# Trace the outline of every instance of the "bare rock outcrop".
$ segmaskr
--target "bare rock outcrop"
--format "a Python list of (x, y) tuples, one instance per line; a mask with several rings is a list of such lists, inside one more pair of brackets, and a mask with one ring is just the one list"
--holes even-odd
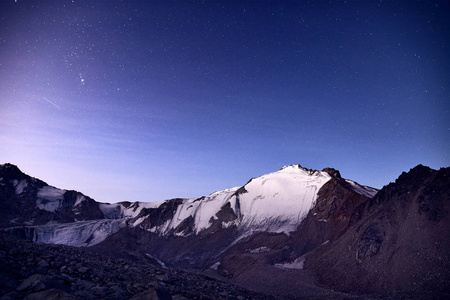
[(305, 267), (318, 273), (321, 277), (323, 282), (342, 291), (351, 291), (359, 293), (379, 293), (410, 292), (423, 297), (432, 296), (438, 298), (446, 298), (450, 290), (450, 168), (435, 170), (420, 165), (401, 175), (395, 182), (384, 187), (375, 197), (364, 202), (356, 208), (352, 217), (353, 225), (338, 239), (317, 249), (306, 257)]

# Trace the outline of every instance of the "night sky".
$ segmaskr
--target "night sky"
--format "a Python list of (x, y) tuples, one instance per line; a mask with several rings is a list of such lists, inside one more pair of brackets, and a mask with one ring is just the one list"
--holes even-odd
[(194, 197), (245, 184), (250, 178), (276, 171), (285, 165), (298, 164), (311, 169), (334, 167), (345, 177), (379, 189), (419, 163), (435, 168), (450, 166), (450, 3), (446, 1), (413, 1), (279, 2), (201, 1), (193, 2), (105, 1), (49, 1), (1, 0), (0, 8), (0, 163), (13, 163), (27, 173), (60, 188), (74, 189), (102, 202), (163, 200), (175, 197)]

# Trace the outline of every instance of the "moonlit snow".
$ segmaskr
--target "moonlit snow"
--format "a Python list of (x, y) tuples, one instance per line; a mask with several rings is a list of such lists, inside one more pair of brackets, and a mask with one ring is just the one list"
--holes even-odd
[(51, 186), (45, 186), (41, 189), (40, 189), (37, 195), (38, 196), (38, 200), (36, 202), (38, 208), (43, 210), (47, 210), (48, 211), (53, 212), (60, 208), (64, 195), (66, 191), (64, 190), (58, 189)]
[[(118, 231), (122, 225), (121, 224), (121, 220), (113, 220), (104, 219), (100, 220), (79, 221), (70, 223), (58, 224), (52, 224), (26, 227), (26, 233), (31, 236), (26, 237), (36, 242), (39, 242), (51, 244), (60, 244), (79, 247), (96, 245), (104, 240), (110, 235)], [(11, 227), (5, 230), (12, 231), (16, 228), (15, 227)]]
[[(263, 231), (290, 234), (288, 233), (294, 231), (313, 205), (317, 197), (317, 191), (332, 177), (325, 172), (307, 170), (297, 165), (292, 165), (275, 172), (253, 179), (244, 186), (246, 192), (238, 193), (238, 187), (213, 193), (203, 199), (197, 198), (187, 199), (178, 207), (174, 217), (163, 225), (154, 227), (149, 230), (156, 233), (165, 234), (174, 229), (184, 220), (191, 216), (195, 221), (195, 234), (211, 226), (210, 218), (217, 219), (216, 215), (225, 204), (229, 203), (237, 219), (233, 221), (222, 224), (223, 229), (235, 224), (240, 231), (245, 232)], [(135, 220), (134, 226), (138, 226), (146, 217)]]
[[(217, 213), (227, 206), (234, 216), (230, 221), (220, 223), (221, 229), (235, 227), (238, 233), (236, 241), (257, 232), (284, 233), (288, 235), (295, 230), (314, 205), (321, 187), (332, 178), (327, 172), (304, 169), (298, 165), (285, 166), (279, 171), (251, 179), (246, 185), (215, 192), (206, 197), (185, 199), (177, 206), (172, 218), (168, 218), (164, 223), (145, 229), (159, 235), (170, 235), (185, 236), (191, 234), (197, 234), (211, 226), (213, 220), (218, 220)], [(76, 246), (90, 246), (99, 243), (119, 230), (121, 226), (130, 226), (137, 227), (151, 215), (146, 214), (140, 215), (143, 209), (156, 209), (167, 201), (158, 202), (136, 202), (128, 205), (99, 203), (99, 208), (102, 212), (105, 219), (100, 220), (82, 221), (58, 225), (50, 224), (39, 226), (34, 226), (34, 240), (39, 242), (61, 244)], [(49, 186), (45, 186), (38, 191), (36, 203), (38, 208), (52, 212), (60, 209), (66, 191)], [(376, 190), (362, 186), (352, 181), (347, 180), (353, 190), (367, 196), (373, 196)], [(174, 230), (184, 221), (191, 217), (194, 221), (193, 230), (187, 232)], [(27, 182), (15, 182), (16, 193), (22, 192)], [(74, 205), (74, 209), (87, 198), (79, 194)]]

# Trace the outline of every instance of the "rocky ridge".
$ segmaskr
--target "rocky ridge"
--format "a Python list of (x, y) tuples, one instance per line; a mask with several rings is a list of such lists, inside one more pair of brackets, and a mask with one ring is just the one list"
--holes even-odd
[(374, 293), (386, 291), (408, 291), (425, 297), (446, 298), (450, 293), (450, 168), (435, 170), (420, 165), (401, 175), (395, 182), (386, 186), (373, 198), (363, 202), (353, 210), (349, 229), (338, 239), (314, 250), (306, 256), (305, 267), (320, 275), (324, 283), (340, 290), (361, 293)]

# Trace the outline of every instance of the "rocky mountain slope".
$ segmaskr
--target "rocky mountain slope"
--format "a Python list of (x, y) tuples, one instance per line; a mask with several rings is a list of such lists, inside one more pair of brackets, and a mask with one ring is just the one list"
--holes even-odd
[[(165, 202), (157, 208), (145, 209), (127, 222), (133, 226), (128, 226), (110, 237), (100, 246), (130, 254), (139, 252), (150, 253), (167, 264), (187, 268), (204, 268), (220, 263), (220, 259), (238, 245), (253, 239), (256, 234), (265, 233), (269, 240), (278, 236), (288, 237), (294, 232), (315, 205), (322, 202), (318, 197), (322, 188), (336, 181), (342, 182), (350, 194), (361, 201), (376, 193), (375, 189), (364, 187), (336, 176), (337, 171), (330, 169), (322, 171), (309, 170), (296, 165), (286, 167), (276, 172), (253, 179), (241, 187), (217, 192), (202, 198), (182, 200), (178, 199)], [(133, 246), (128, 247), (124, 240)], [(262, 244), (257, 247), (267, 246)]]
[(39, 225), (46, 224), (50, 222), (59, 223), (67, 223), (82, 220), (93, 220), (105, 218), (99, 207), (99, 203), (88, 197), (76, 191), (68, 191), (55, 188), (40, 180), (29, 176), (21, 172), (16, 166), (9, 164), (0, 165), (0, 203), (1, 207), (0, 214), (0, 227), (8, 227), (16, 225)]
[(118, 258), (135, 263), (149, 264), (161, 268), (184, 268), (223, 281), (276, 298), (385, 298), (410, 297), (420, 299), (424, 297), (445, 298), (449, 295), (449, 229), (450, 176), (448, 168), (437, 171), (419, 165), (379, 191), (341, 177), (339, 171), (329, 168), (320, 171), (306, 169), (298, 165), (287, 166), (276, 172), (252, 179), (243, 186), (216, 192), (206, 197), (187, 199), (175, 199), (158, 202), (126, 202), (111, 204), (99, 203), (77, 192), (60, 190), (22, 173), (17, 167), (7, 164), (0, 167), (0, 225), (7, 234), (41, 242), (77, 246), (87, 246), (90, 254)]
[(360, 293), (377, 292), (388, 290), (398, 290), (436, 294), (450, 292), (450, 168), (445, 168), (438, 171), (419, 165), (407, 173), (403, 173), (395, 182), (386, 186), (373, 198), (364, 202), (355, 209), (352, 216), (354, 225), (337, 240), (314, 250), (306, 258), (305, 267), (321, 275), (323, 282), (344, 291), (356, 291)]

